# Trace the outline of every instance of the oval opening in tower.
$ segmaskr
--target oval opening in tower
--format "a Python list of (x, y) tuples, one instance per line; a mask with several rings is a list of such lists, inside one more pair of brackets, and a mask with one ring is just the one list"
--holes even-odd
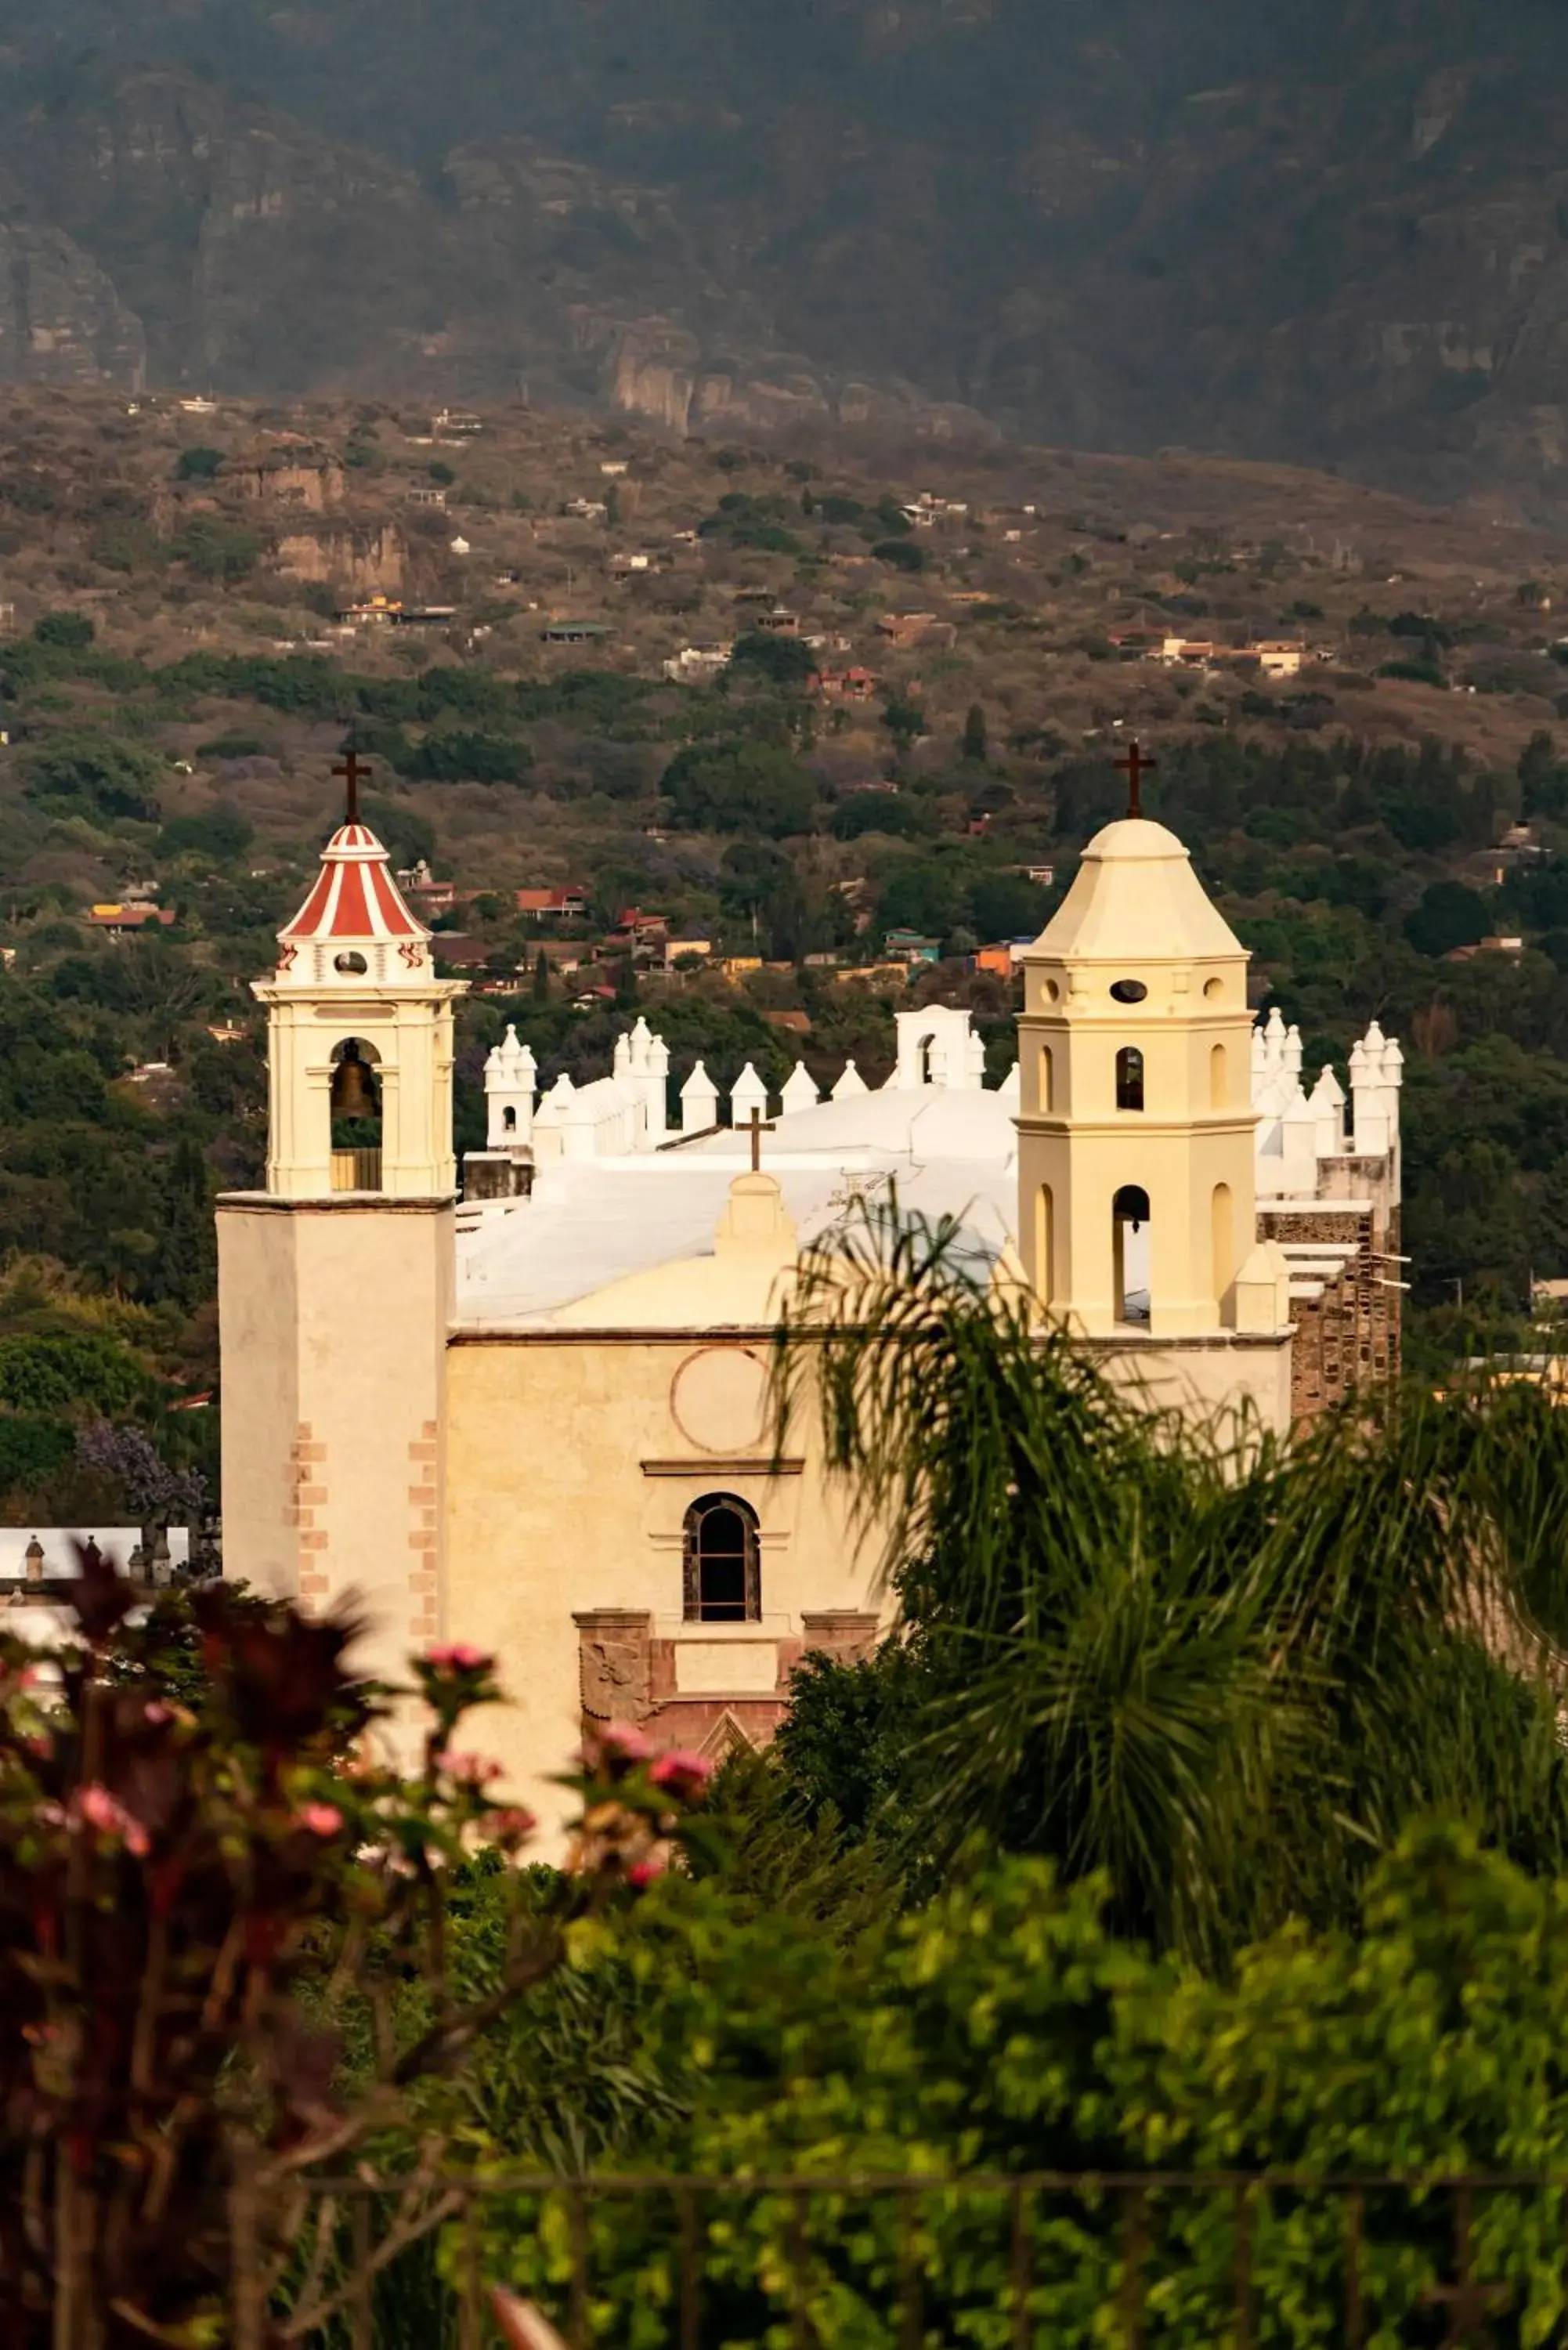
[(1130, 1004), (1143, 1002), (1147, 996), (1147, 987), (1144, 983), (1132, 979), (1123, 979), (1112, 983), (1109, 992), (1112, 998), (1118, 1003)]
[(351, 950), (338, 953), (334, 959), (334, 969), (342, 974), (365, 974), (369, 968), (366, 957), (362, 952)]
[(1223, 993), (1223, 981), (1218, 976), (1212, 976), (1205, 983), (1203, 991), (1205, 998), (1211, 1001), (1219, 998)]

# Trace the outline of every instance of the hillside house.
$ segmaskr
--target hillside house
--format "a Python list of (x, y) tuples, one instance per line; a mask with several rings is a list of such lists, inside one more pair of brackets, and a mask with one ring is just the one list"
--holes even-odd
[(1295, 677), (1300, 674), (1305, 656), (1305, 648), (1302, 642), (1287, 640), (1261, 640), (1246, 649), (1257, 660), (1263, 675), (1269, 679)]
[(812, 691), (824, 702), (867, 702), (873, 699), (877, 691), (877, 680), (870, 671), (861, 666), (851, 666), (842, 671), (822, 670), (815, 673), (809, 681)]
[(442, 408), (431, 420), (432, 436), (470, 437), (479, 434), (484, 428), (483, 419), (472, 411)]
[(935, 964), (941, 960), (941, 945), (940, 940), (922, 935), (907, 929), (894, 929), (886, 933), (884, 944), (886, 953), (909, 966)]
[(685, 646), (661, 664), (663, 676), (673, 681), (693, 682), (713, 678), (728, 666), (733, 648), (731, 642), (710, 647)]
[(405, 503), (414, 507), (445, 512), (447, 505), (447, 493), (444, 489), (430, 485), (412, 485), (405, 491)]
[(595, 501), (580, 497), (566, 503), (562, 510), (566, 516), (584, 521), (602, 522), (607, 520), (607, 506), (604, 501)]
[(878, 632), (898, 646), (923, 644), (950, 647), (956, 640), (956, 628), (953, 623), (941, 621), (935, 613), (921, 611), (909, 613), (886, 613), (876, 621)]
[(664, 954), (664, 967), (667, 972), (674, 971), (683, 958), (695, 957), (706, 961), (712, 955), (712, 943), (708, 938), (686, 937), (667, 939)]
[(615, 631), (608, 624), (584, 619), (550, 620), (541, 631), (542, 641), (552, 644), (577, 645), (600, 641), (613, 636)]
[(798, 637), (801, 632), (801, 619), (797, 613), (781, 607), (775, 607), (772, 609), (756, 615), (752, 625), (761, 632), (786, 637)]
[(526, 918), (537, 921), (581, 920), (587, 915), (587, 896), (580, 886), (567, 885), (564, 887), (518, 889), (514, 899), (517, 910)]
[(174, 910), (142, 901), (94, 903), (86, 918), (88, 925), (117, 938), (133, 934), (151, 926), (171, 927), (177, 919)]
[(1220, 655), (1220, 649), (1211, 640), (1197, 640), (1176, 636), (1163, 638), (1158, 658), (1165, 666), (1205, 669), (1212, 665)]
[(647, 574), (654, 568), (654, 557), (646, 552), (612, 554), (608, 558), (607, 567), (611, 577), (618, 579), (636, 575)]

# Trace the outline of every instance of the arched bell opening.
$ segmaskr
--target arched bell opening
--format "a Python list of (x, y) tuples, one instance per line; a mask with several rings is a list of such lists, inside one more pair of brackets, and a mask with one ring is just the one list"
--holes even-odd
[(1221, 1183), (1215, 1186), (1211, 1197), (1211, 1248), (1214, 1290), (1217, 1304), (1222, 1307), (1235, 1275), (1234, 1220), (1231, 1191), (1228, 1184)]
[(922, 1087), (930, 1086), (933, 1082), (933, 1051), (935, 1041), (934, 1035), (928, 1034), (920, 1039), (917, 1047), (919, 1083)]
[(332, 1190), (378, 1192), (382, 1187), (383, 1116), (379, 1053), (368, 1040), (349, 1036), (333, 1048), (330, 1094)]
[(1150, 1319), (1150, 1204), (1147, 1191), (1137, 1185), (1119, 1187), (1113, 1198), (1113, 1297), (1116, 1322), (1147, 1326)]
[(1143, 1112), (1145, 1106), (1145, 1066), (1143, 1051), (1134, 1045), (1119, 1049), (1116, 1056), (1116, 1106), (1118, 1111)]

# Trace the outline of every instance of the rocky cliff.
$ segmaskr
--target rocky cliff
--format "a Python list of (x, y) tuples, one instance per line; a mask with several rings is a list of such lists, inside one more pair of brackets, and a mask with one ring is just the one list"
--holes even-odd
[(1485, 492), (1553, 520), (1568, 510), (1568, 26), (1548, 0), (1279, 0), (1267, 11), (1231, 0), (820, 0), (806, 13), (716, 0), (379, 0), (373, 15), (343, 0), (61, 0), (48, 17), (0, 0), (7, 182), (0, 190), (0, 376), (197, 385), (260, 392), (356, 389), (622, 408), (683, 432), (750, 432), (801, 421), (893, 422), (1137, 450), (1168, 444), (1330, 464), (1428, 494)]

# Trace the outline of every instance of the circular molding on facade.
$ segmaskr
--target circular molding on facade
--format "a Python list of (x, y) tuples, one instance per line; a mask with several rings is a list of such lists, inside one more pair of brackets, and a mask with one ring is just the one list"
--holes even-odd
[(769, 1369), (763, 1356), (752, 1347), (714, 1346), (700, 1349), (682, 1363), (671, 1381), (670, 1401), (671, 1416), (681, 1435), (697, 1451), (732, 1456), (758, 1451), (768, 1439)]

